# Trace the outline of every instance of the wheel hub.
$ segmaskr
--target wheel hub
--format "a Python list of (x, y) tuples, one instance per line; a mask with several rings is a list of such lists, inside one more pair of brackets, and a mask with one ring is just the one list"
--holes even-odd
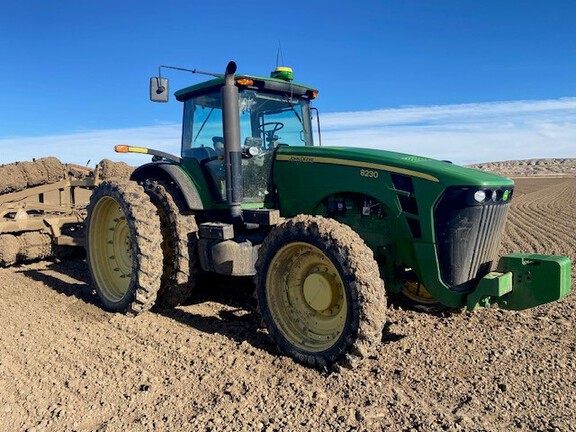
[(303, 291), (304, 297), (308, 305), (313, 309), (319, 312), (323, 312), (330, 308), (334, 304), (335, 296), (335, 280), (326, 273), (321, 273), (315, 272), (307, 276), (303, 285)]
[(114, 260), (117, 266), (118, 271), (125, 277), (131, 272), (132, 264), (132, 253), (131, 249), (129, 228), (127, 223), (125, 217), (121, 217), (114, 220), (111, 224), (109, 229), (112, 234), (112, 251), (113, 255), (110, 256), (110, 259)]

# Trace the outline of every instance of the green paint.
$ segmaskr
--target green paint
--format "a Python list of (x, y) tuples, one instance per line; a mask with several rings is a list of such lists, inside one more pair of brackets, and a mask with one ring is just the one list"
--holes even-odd
[[(370, 149), (326, 147), (281, 147), (277, 152), (274, 168), (274, 182), (277, 186), (281, 212), (284, 217), (292, 217), (299, 213), (329, 215), (321, 204), (326, 198), (343, 192), (368, 195), (381, 204), (385, 215), (372, 221), (369, 227), (362, 226), (354, 217), (334, 217), (342, 222), (353, 227), (378, 257), (378, 247), (384, 245), (388, 266), (393, 262), (400, 263), (412, 268), (426, 288), (437, 300), (451, 307), (462, 307), (465, 303), (465, 295), (452, 291), (441, 279), (436, 253), (433, 210), (436, 203), (446, 188), (450, 186), (514, 186), (512, 180), (481, 171), (465, 168), (444, 162), (387, 151)], [(437, 182), (420, 177), (412, 176), (414, 187), (413, 195), (418, 201), (419, 216), (414, 216), (403, 212), (398, 201), (398, 195), (411, 195), (394, 189), (391, 177), (392, 171), (368, 168), (366, 170), (378, 172), (377, 178), (361, 176), (362, 167), (313, 162), (314, 158), (334, 159), (374, 165), (384, 165), (393, 169), (413, 171), (415, 175), (424, 175), (437, 178)], [(421, 239), (414, 239), (406, 220), (408, 216), (418, 219), (422, 233)], [(386, 285), (389, 290), (398, 290), (399, 284), (388, 279)], [(393, 274), (393, 269), (383, 267), (384, 273)]]
[(512, 280), (513, 274), (509, 272), (505, 273), (491, 272), (481, 279), (474, 292), (470, 293), (467, 298), (467, 307), (468, 311), (473, 311), (479, 307), (488, 307), (493, 303), (495, 298), (499, 298), (513, 291)]
[(571, 271), (571, 263), (567, 257), (535, 254), (514, 253), (501, 257), (496, 272), (492, 272), (481, 279), (475, 291), (469, 294), (467, 298), (467, 307), (470, 312), (479, 307), (488, 307), (495, 302), (504, 309), (513, 310), (524, 310), (561, 299), (570, 293)]
[(523, 310), (554, 301), (564, 297), (571, 292), (571, 262), (567, 257), (535, 254), (514, 253), (501, 257), (497, 269), (501, 272), (512, 272), (513, 276), (513, 291), (498, 300), (499, 306), (505, 309), (514, 310)]
[(271, 78), (274, 78), (286, 81), (290, 81), (294, 80), (294, 75), (293, 71), (289, 68), (277, 68), (276, 70), (271, 73)]
[(210, 186), (206, 178), (205, 174), (197, 160), (192, 158), (183, 158), (183, 162), (181, 166), (185, 172), (192, 181), (198, 192), (202, 201), (205, 210), (210, 210), (227, 209), (229, 208), (225, 202), (220, 199)]

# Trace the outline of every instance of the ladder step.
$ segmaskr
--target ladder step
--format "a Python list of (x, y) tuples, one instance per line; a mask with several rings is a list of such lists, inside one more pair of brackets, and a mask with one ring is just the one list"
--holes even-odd
[(200, 238), (220, 240), (226, 240), (234, 238), (234, 228), (232, 224), (229, 224), (217, 222), (207, 222), (199, 225), (199, 236)]
[(276, 225), (280, 223), (285, 219), (280, 216), (279, 210), (275, 209), (244, 209), (242, 212), (243, 219), (245, 223), (251, 223), (260, 225), (271, 226)]

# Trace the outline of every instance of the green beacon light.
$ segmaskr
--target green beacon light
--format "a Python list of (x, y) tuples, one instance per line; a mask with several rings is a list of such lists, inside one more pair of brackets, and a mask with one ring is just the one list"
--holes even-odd
[(290, 67), (286, 67), (280, 66), (275, 68), (275, 69), (271, 74), (271, 78), (279, 79), (282, 80), (287, 81), (291, 81), (294, 79), (294, 75), (293, 71)]

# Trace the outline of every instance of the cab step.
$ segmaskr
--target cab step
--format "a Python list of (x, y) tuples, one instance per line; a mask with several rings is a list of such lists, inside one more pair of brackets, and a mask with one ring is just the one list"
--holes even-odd
[(243, 221), (246, 223), (255, 224), (265, 226), (273, 226), (278, 224), (284, 221), (284, 218), (280, 216), (279, 210), (275, 209), (244, 209), (242, 212)]
[(234, 226), (231, 224), (216, 222), (207, 222), (199, 225), (199, 230), (198, 234), (200, 239), (222, 240), (226, 240), (233, 239), (235, 234), (234, 231)]

